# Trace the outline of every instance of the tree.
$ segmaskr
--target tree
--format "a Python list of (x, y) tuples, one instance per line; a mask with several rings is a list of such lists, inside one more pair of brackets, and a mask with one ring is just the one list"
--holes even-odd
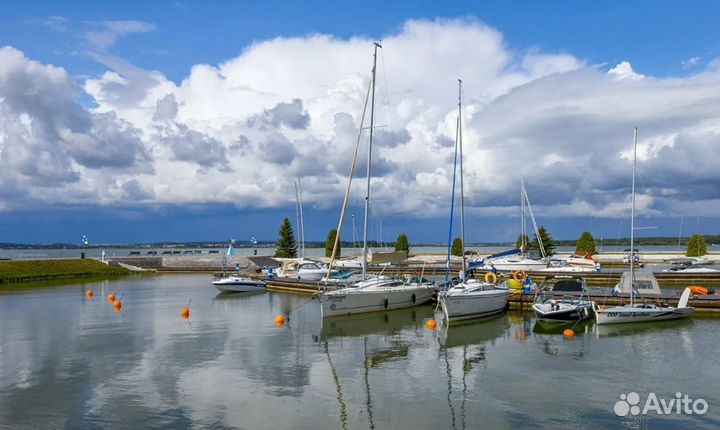
[(451, 248), (451, 255), (456, 256), (462, 256), (463, 252), (463, 245), (461, 240), (458, 236), (453, 240)]
[(276, 249), (274, 257), (283, 258), (297, 258), (297, 247), (294, 236), (294, 233), (288, 218), (284, 218), (279, 231), (279, 239), (276, 245)]
[(547, 231), (543, 225), (538, 230), (538, 231), (533, 240), (530, 244), (530, 249), (533, 250), (540, 251), (540, 247), (538, 239), (538, 233), (542, 241), (543, 247), (547, 256), (553, 255), (555, 246), (554, 242), (551, 236)]
[(528, 236), (525, 234), (520, 234), (517, 239), (516, 242), (515, 246), (518, 250), (519, 249), (523, 246), (523, 242), (525, 244), (525, 248), (527, 248), (530, 242)]
[(399, 234), (396, 240), (395, 247), (395, 251), (404, 251), (409, 252), (409, 244), (407, 236), (403, 233)]
[[(337, 234), (337, 229), (333, 228), (329, 232), (326, 239), (325, 246), (325, 256), (331, 258)], [(335, 257), (339, 257), (341, 253), (341, 248), (339, 240), (337, 250)]]
[(583, 255), (588, 254), (592, 255), (596, 253), (596, 245), (593, 237), (591, 233), (586, 231), (581, 234), (579, 239), (576, 244), (575, 255)]
[(686, 256), (691, 257), (698, 257), (707, 254), (707, 246), (704, 238), (698, 234), (694, 234), (689, 240), (687, 245)]

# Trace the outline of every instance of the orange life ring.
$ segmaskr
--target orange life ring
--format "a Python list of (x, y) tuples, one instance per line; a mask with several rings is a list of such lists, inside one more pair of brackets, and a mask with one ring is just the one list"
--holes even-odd
[[(498, 279), (496, 274), (492, 272), (487, 272), (484, 276), (485, 283), (486, 282), (496, 284)], [(489, 280), (492, 279), (492, 281)]]
[(513, 272), (513, 279), (521, 283), (527, 278), (527, 274), (523, 271), (518, 270), (518, 271)]

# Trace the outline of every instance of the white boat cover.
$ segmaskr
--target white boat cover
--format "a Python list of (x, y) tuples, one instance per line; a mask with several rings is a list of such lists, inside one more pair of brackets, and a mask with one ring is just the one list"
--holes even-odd
[[(657, 280), (653, 273), (645, 270), (634, 270), (635, 283), (635, 293), (645, 297), (656, 297), (660, 295), (661, 291)], [(622, 274), (620, 281), (615, 288), (621, 293), (630, 294), (632, 284), (629, 271), (627, 271)]]

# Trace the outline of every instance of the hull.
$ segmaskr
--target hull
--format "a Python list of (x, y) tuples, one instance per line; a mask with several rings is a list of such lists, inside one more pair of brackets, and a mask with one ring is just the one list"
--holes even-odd
[(322, 317), (328, 317), (406, 308), (426, 303), (432, 298), (434, 291), (433, 287), (425, 286), (416, 287), (406, 286), (393, 286), (386, 289), (382, 288), (367, 290), (356, 288), (339, 290), (325, 293), (320, 297)]
[(230, 277), (211, 282), (215, 287), (222, 292), (250, 292), (265, 291), (266, 289), (265, 283), (261, 281), (256, 281), (245, 278), (238, 278)]
[(558, 310), (552, 310), (550, 304), (534, 304), (533, 309), (538, 319), (549, 322), (556, 322), (560, 323), (567, 322), (575, 322), (585, 320), (591, 317), (593, 313), (591, 303), (586, 303), (586, 304), (567, 306)]
[(453, 295), (449, 294), (444, 294), (440, 296), (440, 303), (448, 321), (454, 321), (486, 317), (500, 313), (504, 311), (507, 304), (508, 294), (508, 290), (490, 290), (471, 293)]
[[(523, 259), (515, 261), (511, 260), (507, 260), (491, 261), (492, 264), (496, 270), (505, 272), (524, 271), (537, 271), (547, 267), (547, 263), (540, 261)], [(489, 263), (484, 266), (488, 270), (492, 269)]]
[(610, 324), (646, 322), (670, 320), (691, 317), (695, 309), (691, 307), (673, 308), (650, 308), (628, 307), (615, 307), (596, 311), (596, 321), (598, 325)]

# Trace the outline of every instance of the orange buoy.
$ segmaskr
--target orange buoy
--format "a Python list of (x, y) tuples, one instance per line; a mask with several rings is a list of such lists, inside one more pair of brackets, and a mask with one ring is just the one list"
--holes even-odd
[(437, 324), (435, 320), (433, 319), (431, 319), (426, 322), (426, 327), (431, 330), (433, 330), (436, 328)]
[(115, 301), (116, 297), (114, 293), (112, 293), (107, 296), (107, 298), (108, 302), (113, 303)]
[(180, 314), (183, 319), (188, 319), (190, 315), (190, 311), (188, 307), (183, 307), (181, 310)]
[(122, 309), (122, 302), (119, 300), (115, 300), (113, 303), (114, 308), (119, 311), (120, 310)]
[(88, 290), (87, 289), (86, 294), (87, 299), (93, 299), (94, 294), (93, 290)]
[(285, 319), (284, 315), (280, 314), (277, 314), (275, 318), (275, 322), (276, 326), (280, 326), (284, 325), (285, 321)]
[(572, 329), (566, 329), (563, 331), (563, 335), (566, 337), (572, 337), (576, 334), (575, 333)]

